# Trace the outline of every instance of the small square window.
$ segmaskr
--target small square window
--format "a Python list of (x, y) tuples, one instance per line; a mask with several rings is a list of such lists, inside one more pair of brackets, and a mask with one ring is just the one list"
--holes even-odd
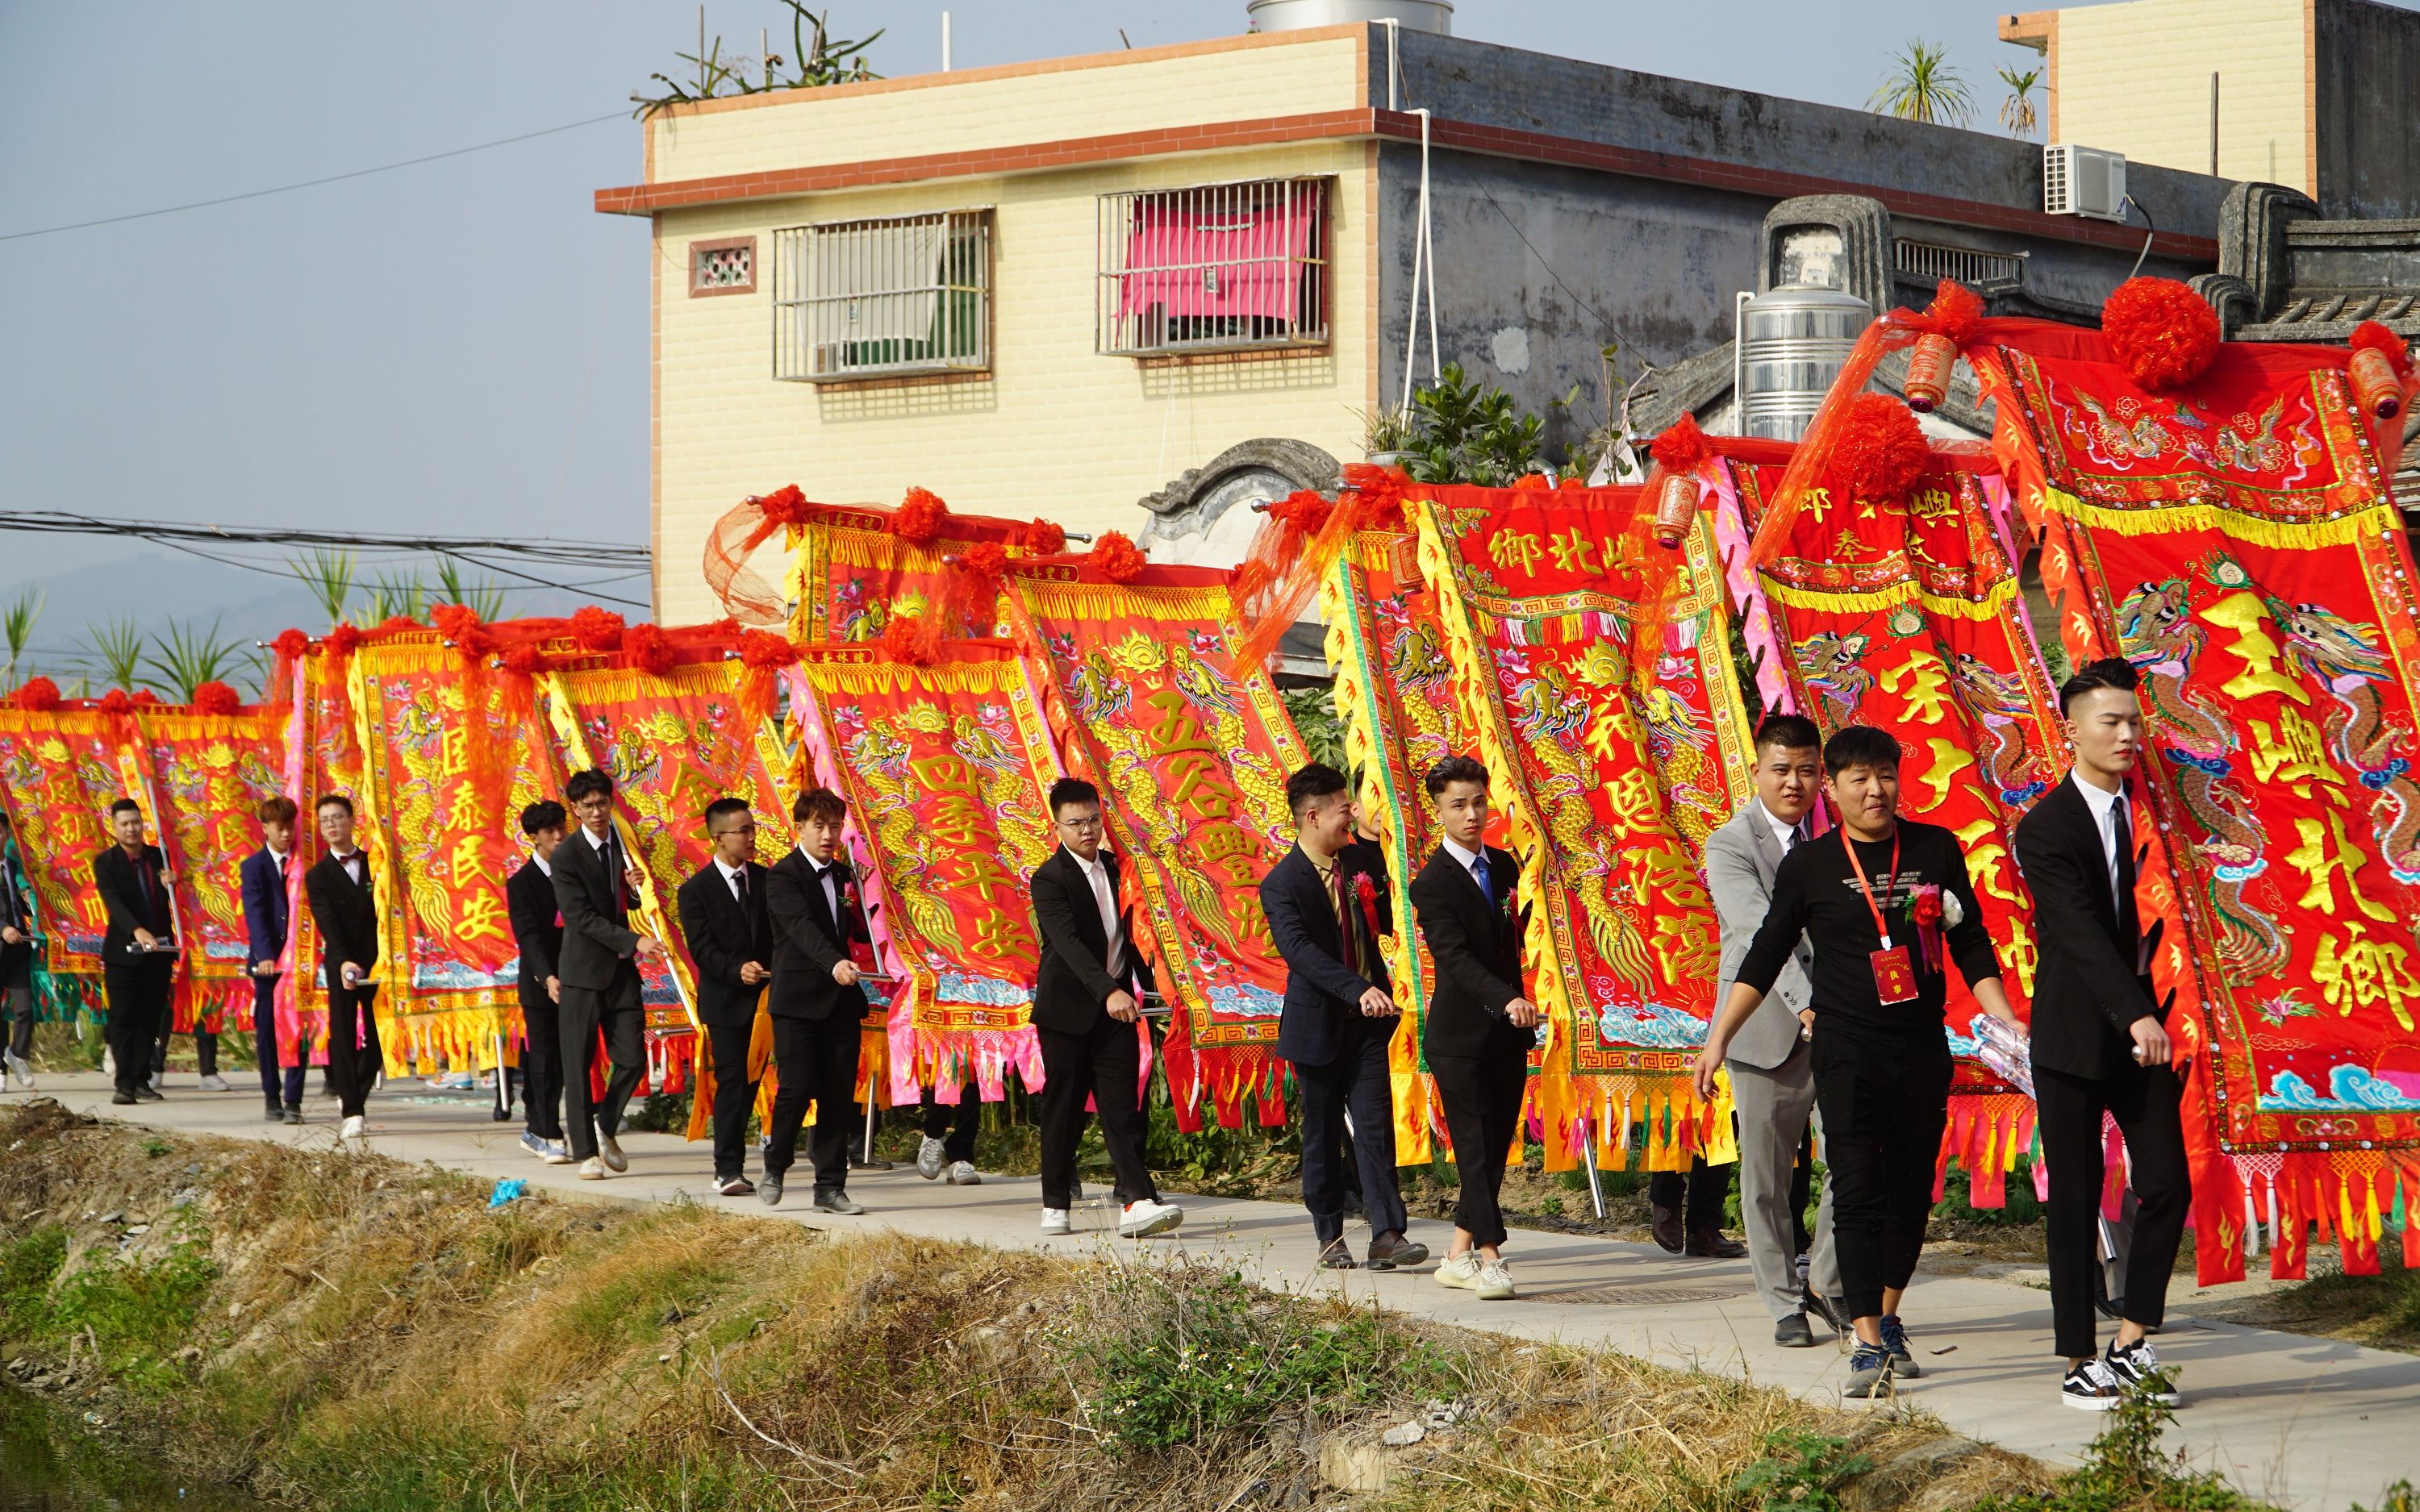
[(696, 297), (753, 292), (755, 286), (754, 263), (755, 242), (754, 237), (690, 242), (690, 296)]

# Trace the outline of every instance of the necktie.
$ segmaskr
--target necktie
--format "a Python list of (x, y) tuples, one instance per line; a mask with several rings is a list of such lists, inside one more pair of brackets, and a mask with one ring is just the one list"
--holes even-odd
[(1106, 859), (1100, 859), (1085, 870), (1102, 918), (1105, 939), (1105, 968), (1114, 971), (1117, 965), (1116, 910), (1108, 877)]
[(136, 865), (143, 890), (147, 925), (157, 918), (156, 876), (149, 866), (147, 856), (137, 861)]
[(2141, 931), (2134, 889), (2136, 876), (2128, 801), (2122, 793), (2112, 807), (2111, 822), (2116, 856), (2116, 875), (2114, 883), (2114, 900), (2120, 940), (2133, 944), (2138, 971), (2141, 964)]
[(743, 869), (731, 874), (736, 899), (744, 912), (748, 902), (747, 874)]
[(1483, 851), (1474, 859), (1470, 870), (1475, 879), (1491, 903), (1495, 901), (1487, 858)]

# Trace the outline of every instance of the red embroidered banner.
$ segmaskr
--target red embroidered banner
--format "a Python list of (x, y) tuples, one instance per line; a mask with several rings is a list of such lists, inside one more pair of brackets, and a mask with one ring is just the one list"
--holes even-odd
[(793, 704), (818, 779), (846, 797), (852, 825), (870, 864), (862, 873), (879, 962), (900, 986), (891, 994), (887, 1026), (892, 1102), (913, 1102), (925, 1085), (953, 1104), (970, 1078), (987, 1101), (1004, 1096), (1003, 1072), (1014, 1067), (1028, 1090), (1043, 1085), (1042, 1065), (1029, 1013), (1040, 957), (1026, 887), (1056, 845), (1045, 807), (1047, 787), (1063, 774), (1031, 672), (1006, 644), (950, 642), (945, 662), (921, 666), (899, 663), (877, 650), (836, 649), (811, 654), (795, 671)]
[[(2053, 688), (2035, 645), (2009, 547), (1995, 530), (1997, 475), (1987, 460), (1935, 455), (1931, 469), (1904, 504), (1858, 499), (1839, 479), (1819, 477), (1760, 579), (1777, 625), (1795, 705), (1829, 734), (1853, 722), (1885, 730), (1901, 747), (1901, 812), (1950, 829), (1959, 839), (2012, 1005), (2026, 1012), (2036, 959), (2031, 903), (2018, 872), (2011, 836), (2017, 818), (2063, 776), (2065, 744)], [(1998, 1208), (2014, 1157), (2030, 1144), (2031, 1103), (1982, 1067), (1969, 1026), (1980, 1010), (1954, 972), (1945, 1012), (1959, 1067), (1943, 1154), (1967, 1165), (1975, 1205)], [(1721, 472), (1720, 489), (1735, 488), (1747, 532), (1755, 532), (1788, 459), (1785, 447), (1760, 464), (1740, 456)]]
[(66, 1017), (80, 1009), (97, 1013), (101, 1008), (100, 949), (108, 920), (92, 881), (92, 861), (112, 841), (106, 818), (112, 802), (140, 793), (128, 787), (116, 755), (123, 719), (93, 710), (29, 711), (0, 707), (0, 782), (27, 882), (33, 890), (44, 951), (45, 1016)]
[[(2186, 1069), (2201, 1279), (2239, 1277), (2260, 1221), (2273, 1226), (2273, 1275), (2301, 1276), (2306, 1224), (2337, 1236), (2348, 1273), (2374, 1272), (2384, 1215), (2420, 1199), (2420, 992), (2410, 921), (2420, 917), (2420, 786), (2412, 779), (2420, 670), (2412, 560), (2368, 433), (2349, 406), (2343, 349), (2226, 345), (2202, 377), (2167, 394), (2138, 388), (2097, 332), (2010, 319), (1986, 322), (1978, 367), (1998, 409), (1998, 445), (2029, 517), (2044, 530), (2043, 579), (2059, 600), (2070, 657), (2124, 654), (2144, 675), (2152, 842), (2145, 892), (2164, 926), (2154, 976), (2177, 999), (2170, 1020)], [(2407, 1263), (2420, 1263), (2420, 1237), (2406, 1227)]]
[[(1718, 929), (1699, 865), (1704, 840), (1750, 793), (1748, 735), (1728, 646), (1730, 622), (1710, 526), (1701, 514), (1675, 564), (1646, 561), (1636, 517), (1652, 506), (1636, 487), (1544, 491), (1439, 487), (1414, 493), (1422, 566), (1435, 589), (1456, 677), (1509, 824), (1531, 912), (1526, 953), (1538, 1003), (1549, 1015), (1545, 1072), (1533, 1105), (1545, 1121), (1549, 1160), (1567, 1165), (1589, 1130), (1608, 1151), (1628, 1146), (1633, 1122), (1644, 1122), (1647, 1168), (1684, 1168), (1696, 1149), (1730, 1149), (1728, 1095), (1711, 1108), (1697, 1103), (1688, 1070), (1705, 1031), (1719, 959)], [(1639, 568), (1679, 567), (1676, 594), (1656, 595)]]
[(1224, 575), (1205, 569), (1147, 568), (1127, 584), (1078, 582), (1075, 568), (1051, 564), (1012, 570), (1006, 582), (1020, 638), (1047, 668), (1051, 714), (1069, 764), (1101, 787), (1112, 846), (1141, 892), (1160, 987), (1173, 1009), (1165, 1047), (1172, 1099), (1182, 1126), (1198, 1129), (1205, 1094), (1223, 1127), (1239, 1125), (1244, 1097), (1255, 1094), (1264, 1124), (1283, 1121), (1282, 1066), (1273, 1056), (1285, 975), (1259, 903), (1258, 883), (1293, 840), (1283, 783), (1309, 757), (1265, 675), (1237, 676), (1229, 657), (1237, 632)]
[(898, 510), (810, 504), (795, 533), (796, 550), (785, 589), (797, 605), (791, 623), (791, 639), (806, 646), (871, 641), (881, 638), (892, 618), (917, 618), (937, 610), (950, 610), (956, 623), (941, 627), (936, 639), (988, 638), (1000, 632), (995, 593), (970, 595), (948, 561), (985, 543), (1001, 548), (1004, 556), (1023, 554), (1022, 543), (1030, 528), (1013, 521), (969, 516), (944, 516), (938, 535), (920, 546), (902, 538), (895, 531)]
[(129, 717), (140, 746), (126, 748), (138, 759), (154, 825), (174, 881), (183, 966), (174, 1004), (175, 1032), (189, 1033), (198, 1025), (217, 1033), (230, 1010), (240, 1028), (249, 1024), (254, 993), (248, 967), (249, 945), (240, 881), (240, 862), (261, 844), (255, 814), (260, 802), (285, 790), (279, 719), (256, 708), (224, 717), (166, 709), (140, 709)]

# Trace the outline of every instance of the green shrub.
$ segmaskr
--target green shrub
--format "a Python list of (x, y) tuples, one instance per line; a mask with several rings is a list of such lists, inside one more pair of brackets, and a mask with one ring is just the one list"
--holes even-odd
[(97, 1254), (59, 1278), (50, 1290), (37, 1334), (58, 1338), (88, 1337), (110, 1374), (133, 1388), (164, 1393), (185, 1379), (171, 1352), (194, 1326), (203, 1299), (218, 1274), (206, 1237), (191, 1229), (181, 1230), (164, 1254), (148, 1261)]
[(2128, 1512), (2136, 1507), (2157, 1507), (2171, 1512), (2262, 1512), (2264, 1504), (2244, 1496), (2214, 1473), (2190, 1471), (2181, 1457), (2173, 1460), (2161, 1453), (2160, 1441), (2167, 1426), (2175, 1421), (2173, 1412), (2146, 1393), (2131, 1393), (2110, 1412), (2108, 1426), (2087, 1446), (2085, 1464), (2062, 1475), (2049, 1492), (1987, 1497), (1974, 1512)]
[(1840, 1485), (1872, 1467), (1868, 1457), (1849, 1453), (1849, 1441), (1798, 1428), (1784, 1428), (1767, 1434), (1762, 1442), (1763, 1456), (1734, 1476), (1731, 1490), (1754, 1507), (1801, 1509), (1805, 1512), (1837, 1512), (1841, 1504), (1835, 1491)]
[(67, 1258), (68, 1231), (55, 1225), (43, 1225), (19, 1237), (0, 1242), (0, 1339), (25, 1341), (42, 1333), (48, 1320), (48, 1289)]

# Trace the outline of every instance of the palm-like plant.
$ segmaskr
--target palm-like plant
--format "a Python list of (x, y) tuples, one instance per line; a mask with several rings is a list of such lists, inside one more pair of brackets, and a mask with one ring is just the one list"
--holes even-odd
[(223, 634), (220, 624), (215, 618), (206, 631), (185, 622), (171, 621), (164, 632), (153, 638), (142, 659), (145, 684), (172, 702), (191, 703), (196, 688), (205, 682), (225, 681), (227, 674), (244, 663), (240, 644)]
[(342, 623), (346, 607), (356, 582), (356, 566), (351, 552), (317, 547), (288, 561), (295, 576), (303, 582), (327, 617), (330, 626)]
[(484, 575), (474, 579), (467, 578), (458, 563), (450, 557), (442, 560), (435, 572), (442, 596), (440, 601), (471, 607), (482, 621), (492, 621), (500, 617), (504, 607), (504, 588)]
[(45, 604), (46, 596), (39, 589), (26, 589), (0, 611), (0, 636), (5, 636), (8, 651), (8, 661), (5, 676), (0, 681), (12, 687), (17, 682), (20, 664), (30, 642), (33, 628)]
[(366, 623), (373, 625), (399, 615), (418, 619), (424, 615), (427, 602), (427, 586), (416, 570), (409, 574), (380, 572), (369, 588), (369, 602)]
[(101, 677), (105, 685), (132, 693), (141, 676), (146, 648), (145, 636), (131, 619), (111, 619), (91, 629), (91, 649), (85, 660), (88, 671)]
[(2040, 69), (2020, 72), (2011, 68), (2003, 67), (1997, 69), (1997, 75), (2011, 92), (2001, 105), (1998, 117), (2002, 125), (2017, 137), (2029, 138), (2037, 128), (2040, 119), (2030, 94), (2041, 76)]
[(1947, 45), (1931, 43), (1919, 39), (1911, 39), (1904, 51), (1891, 55), (1891, 69), (1869, 100), (1869, 109), (1909, 120), (1947, 126), (1962, 126), (1972, 115), (1972, 96), (1961, 74), (1948, 63)]

